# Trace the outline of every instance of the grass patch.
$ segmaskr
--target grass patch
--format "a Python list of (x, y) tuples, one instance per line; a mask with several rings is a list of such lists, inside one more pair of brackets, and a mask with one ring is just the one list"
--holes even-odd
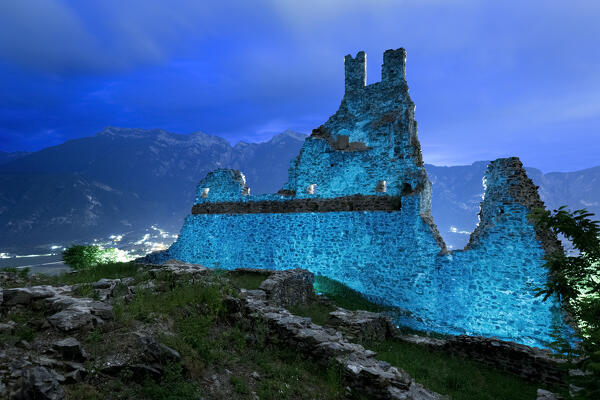
[[(181, 378), (181, 370), (173, 372), (172, 376), (158, 383), (146, 382), (140, 390), (146, 399), (172, 399), (195, 398), (199, 392), (197, 382), (204, 381), (206, 374), (222, 376), (235, 394), (236, 399), (252, 399), (252, 392), (257, 393), (261, 400), (308, 399), (342, 399), (345, 389), (341, 382), (339, 371), (328, 370), (309, 360), (292, 348), (280, 343), (268, 333), (267, 325), (260, 321), (250, 321), (245, 319), (229, 321), (223, 297), (236, 291), (228, 281), (218, 276), (211, 282), (178, 282), (169, 291), (153, 292), (137, 289), (135, 298), (129, 303), (117, 304), (119, 321), (144, 322), (169, 321), (172, 327), (172, 333), (161, 337), (161, 342), (177, 350), (183, 357), (183, 364), (189, 376), (185, 379)], [(237, 284), (245, 286), (259, 285), (266, 276), (256, 278), (256, 274), (243, 274)], [(99, 335), (90, 333), (88, 343), (100, 340)], [(260, 374), (259, 381), (248, 378), (253, 370)], [(227, 376), (226, 369), (233, 371), (233, 375)]]
[(24, 268), (9, 267), (5, 267), (5, 268), (0, 269), (0, 272), (10, 273), (16, 275), (17, 278), (22, 280), (27, 279), (27, 278), (29, 274), (30, 270), (28, 267)]
[(37, 330), (30, 324), (43, 318), (43, 313), (40, 311), (35, 311), (28, 309), (14, 309), (6, 315), (6, 320), (15, 322), (15, 325), (13, 334), (5, 334), (0, 337), (0, 343), (8, 343), (13, 345), (19, 341), (24, 340), (30, 342), (36, 338)]
[(261, 284), (269, 275), (268, 273), (260, 272), (236, 271), (227, 271), (226, 274), (227, 277), (233, 286), (239, 289), (255, 290), (259, 289)]
[(298, 315), (304, 317), (309, 317), (316, 324), (321, 325), (325, 325), (329, 318), (329, 313), (335, 310), (337, 308), (334, 306), (318, 300), (320, 299), (316, 299), (307, 304), (303, 304), (295, 306), (289, 307), (289, 311), (293, 314)]
[(135, 263), (109, 263), (105, 264), (100, 264), (94, 267), (80, 270), (79, 271), (66, 273), (54, 276), (37, 274), (31, 284), (42, 284), (55, 285), (66, 284), (68, 285), (84, 283), (92, 283), (104, 278), (113, 279), (128, 277), (139, 277), (140, 273), (139, 270), (140, 266)]
[(160, 382), (149, 380), (144, 382), (142, 392), (146, 398), (153, 400), (188, 400), (201, 399), (198, 386), (192, 382), (186, 381), (183, 377), (181, 364), (173, 363), (175, 364), (168, 364), (165, 368), (164, 374)]
[(78, 296), (83, 297), (91, 298), (95, 300), (99, 299), (98, 293), (94, 288), (91, 283), (82, 283), (76, 288), (75, 292)]
[(250, 390), (247, 381), (243, 378), (234, 375), (230, 377), (230, 383), (233, 387), (234, 391), (235, 392), (242, 395), (246, 395), (250, 394)]
[(69, 400), (104, 400), (105, 396), (98, 392), (95, 387), (89, 384), (85, 383), (78, 383), (70, 385), (65, 385), (63, 386)]
[(369, 300), (361, 293), (352, 289), (340, 282), (323, 276), (315, 276), (314, 288), (316, 293), (321, 293), (325, 294), (327, 298), (337, 306), (353, 311), (358, 310), (362, 310), (374, 312), (381, 312), (393, 310), (393, 308), (391, 307), (381, 305)]
[(377, 352), (377, 358), (405, 370), (418, 382), (430, 389), (439, 393), (450, 395), (453, 400), (470, 400), (474, 399), (487, 400), (529, 400), (535, 398), (537, 389), (541, 385), (531, 383), (520, 378), (485, 366), (478, 363), (453, 356), (414, 344), (391, 339), (383, 342), (366, 345), (366, 347)]

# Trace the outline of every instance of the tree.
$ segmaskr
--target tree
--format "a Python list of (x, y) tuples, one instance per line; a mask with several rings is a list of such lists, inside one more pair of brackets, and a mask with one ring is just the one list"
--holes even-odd
[(75, 245), (63, 251), (62, 256), (63, 261), (70, 267), (75, 270), (79, 270), (93, 267), (99, 264), (117, 261), (118, 256), (117, 254), (117, 250), (112, 248), (106, 249), (96, 245), (90, 245), (86, 246), (80, 245)]
[(589, 219), (594, 215), (584, 209), (580, 210), (570, 211), (564, 206), (551, 212), (542, 208), (534, 210), (530, 216), (539, 228), (548, 229), (558, 236), (561, 235), (573, 245), (573, 251), (566, 254), (561, 250), (545, 256), (545, 266), (549, 271), (546, 287), (539, 289), (537, 295), (544, 296), (544, 301), (555, 294), (573, 321), (573, 326), (580, 342), (576, 349), (568, 348), (568, 352), (581, 357), (582, 361), (575, 365), (586, 373), (573, 383), (584, 388), (576, 397), (587, 398), (600, 398), (600, 222)]

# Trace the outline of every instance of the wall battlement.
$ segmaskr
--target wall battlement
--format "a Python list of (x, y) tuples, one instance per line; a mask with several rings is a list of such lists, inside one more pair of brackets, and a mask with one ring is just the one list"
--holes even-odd
[(349, 54), (344, 57), (345, 78), (345, 96), (359, 96), (363, 95), (360, 91), (368, 87), (372, 89), (378, 90), (392, 86), (405, 85), (406, 65), (406, 52), (404, 48), (400, 48), (395, 50), (391, 49), (384, 51), (381, 75), (381, 81), (367, 86), (366, 83), (366, 53), (363, 51), (358, 52), (354, 58)]
[(348, 93), (364, 88), (366, 85), (366, 52), (360, 51), (354, 59), (350, 54), (345, 56), (344, 62), (345, 72), (345, 92)]
[(384, 52), (382, 70), (382, 83), (390, 85), (401, 84), (405, 83), (406, 69), (406, 53), (405, 49), (401, 48), (396, 50), (387, 50)]
[(346, 92), (337, 112), (307, 138), (298, 156), (291, 161), (288, 181), (277, 194), (251, 196), (240, 171), (218, 170), (211, 172), (200, 182), (192, 213), (187, 217), (178, 239), (168, 251), (168, 257), (216, 268), (231, 269), (243, 267), (277, 269), (303, 268), (339, 281), (375, 300), (405, 311), (395, 317), (398, 323), (417, 329), (446, 333), (492, 336), (529, 345), (541, 346), (552, 340), (551, 334), (564, 326), (558, 303), (536, 299), (533, 288), (542, 286), (546, 279), (544, 254), (561, 246), (551, 233), (538, 230), (527, 218), (532, 209), (543, 205), (536, 189), (516, 157), (491, 161), (485, 176), (485, 195), (481, 207), (480, 222), (465, 250), (448, 252), (431, 215), (431, 185), (424, 168), (414, 115), (414, 105), (409, 96), (405, 76), (405, 50), (385, 51), (381, 82), (364, 86), (366, 55), (362, 52), (345, 58)]

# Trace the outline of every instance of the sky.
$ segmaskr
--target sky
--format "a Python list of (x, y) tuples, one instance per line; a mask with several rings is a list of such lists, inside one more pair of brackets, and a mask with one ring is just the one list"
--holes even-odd
[(600, 165), (600, 1), (509, 0), (497, 1), (471, 0), (256, 0), (252, 1), (142, 0), (4, 0), (0, 2), (0, 151), (34, 151), (79, 137), (90, 136), (109, 126), (164, 129), (183, 134), (200, 131), (224, 137), (231, 142), (261, 142), (287, 129), (309, 133), (336, 111), (344, 92), (343, 56), (363, 50), (367, 53), (367, 84), (379, 81), (383, 50), (404, 47), (407, 51), (407, 78), (416, 113), (425, 162), (440, 165), (458, 165), (506, 156), (519, 156), (526, 165), (549, 171), (571, 171)]

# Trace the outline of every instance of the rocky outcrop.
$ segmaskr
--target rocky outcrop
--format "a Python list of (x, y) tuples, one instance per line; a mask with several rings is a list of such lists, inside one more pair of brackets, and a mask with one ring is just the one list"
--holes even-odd
[(559, 400), (562, 398), (561, 397), (549, 391), (542, 389), (538, 389), (536, 395), (536, 400)]
[(148, 378), (152, 378), (157, 379), (161, 377), (164, 371), (163, 366), (170, 362), (181, 362), (181, 356), (177, 351), (157, 341), (154, 337), (145, 335), (138, 333), (132, 333), (122, 337), (114, 353), (104, 356), (101, 364), (99, 370), (108, 375), (117, 376), (125, 370), (129, 371), (133, 374), (133, 378), (138, 381)]
[(178, 260), (170, 259), (163, 262), (159, 268), (151, 268), (148, 272), (151, 277), (156, 277), (161, 274), (170, 273), (176, 276), (187, 275), (195, 277), (199, 277), (207, 274), (211, 270), (201, 265), (186, 263)]
[(58, 341), (54, 343), (53, 348), (64, 358), (68, 360), (83, 362), (87, 359), (87, 354), (83, 348), (78, 340), (72, 337), (68, 337)]
[(25, 369), (21, 372), (19, 390), (11, 394), (11, 400), (61, 400), (65, 398), (65, 393), (63, 389), (60, 385), (55, 374), (43, 367), (39, 366)]
[(391, 331), (392, 327), (389, 318), (379, 313), (370, 312), (361, 310), (355, 311), (351, 311), (339, 308), (337, 310), (330, 313), (328, 324), (343, 332), (345, 336), (349, 339), (360, 343), (367, 342), (384, 340), (391, 336)]
[[(227, 303), (230, 314), (244, 316), (251, 319), (258, 319), (266, 322), (271, 334), (325, 366), (329, 366), (332, 359), (339, 366), (346, 382), (352, 390), (368, 396), (369, 399), (396, 399), (429, 400), (446, 398), (426, 389), (414, 382), (406, 372), (374, 357), (375, 352), (365, 349), (362, 345), (350, 342), (340, 331), (333, 328), (325, 328), (312, 322), (310, 319), (291, 314), (284, 306), (296, 305), (305, 303), (314, 296), (312, 285), (314, 279), (311, 273), (305, 270), (289, 270), (285, 271), (274, 271), (261, 285), (259, 290), (241, 290), (241, 298), (228, 297)], [(372, 313), (360, 312), (364, 320), (377, 320), (378, 316)], [(342, 316), (344, 310), (339, 309), (338, 313), (340, 321), (348, 322), (348, 318)]]
[(310, 319), (297, 316), (292, 314), (283, 307), (272, 305), (266, 298), (266, 294), (259, 291), (242, 291), (245, 296), (240, 299), (230, 299), (230, 304), (235, 303), (249, 318), (259, 318), (266, 321), (272, 333), (308, 356), (325, 365), (329, 364), (332, 359), (338, 364), (342, 371), (345, 382), (354, 390), (367, 395), (371, 399), (395, 399), (428, 400), (441, 399), (445, 397), (426, 389), (414, 382), (406, 372), (374, 357), (375, 353), (359, 345), (347, 341), (341, 333), (331, 328), (327, 329), (313, 323)]
[[(3, 297), (6, 301), (0, 303), (0, 316), (11, 318), (12, 314), (30, 310), (41, 313), (40, 319), (27, 320), (25, 326), (19, 326), (12, 320), (0, 323), (0, 331), (12, 336), (19, 328), (22, 333), (34, 328), (45, 333), (39, 339), (34, 338), (33, 342), (23, 339), (14, 346), (5, 346), (0, 352), (0, 365), (7, 365), (8, 369), (0, 368), (0, 380), (5, 384), (4, 393), (0, 386), (0, 398), (21, 399), (40, 399), (57, 400), (66, 397), (60, 384), (79, 382), (86, 376), (87, 372), (83, 362), (87, 360), (88, 355), (79, 341), (74, 337), (65, 334), (76, 334), (83, 330), (95, 327), (111, 321), (114, 317), (112, 305), (106, 301), (100, 301), (89, 298), (77, 297), (74, 293), (79, 285), (51, 286), (46, 285), (28, 287), (3, 289)], [(103, 280), (94, 284), (98, 291), (98, 298), (101, 290), (110, 290), (104, 295), (105, 300), (110, 298), (118, 280)]]

